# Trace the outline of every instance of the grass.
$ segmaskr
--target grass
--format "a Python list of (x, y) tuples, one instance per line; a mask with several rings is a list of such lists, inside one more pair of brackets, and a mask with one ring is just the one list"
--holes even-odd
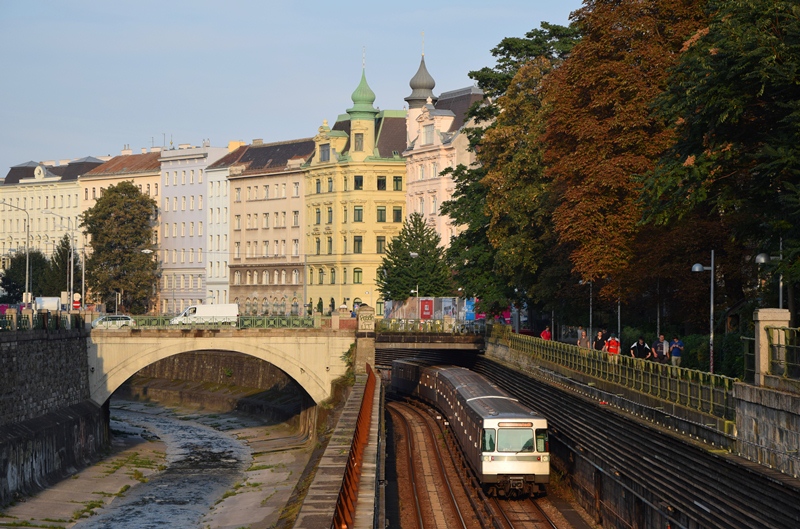
[(73, 520), (76, 520), (97, 514), (93, 511), (104, 506), (104, 502), (97, 500), (91, 500), (93, 501), (83, 502), (84, 508), (73, 512)]

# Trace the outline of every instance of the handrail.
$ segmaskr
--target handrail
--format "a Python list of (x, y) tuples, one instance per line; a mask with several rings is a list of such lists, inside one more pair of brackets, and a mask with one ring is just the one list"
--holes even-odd
[(788, 379), (800, 380), (800, 329), (787, 327), (778, 327), (766, 326), (766, 331), (769, 348), (769, 375), (778, 376)]

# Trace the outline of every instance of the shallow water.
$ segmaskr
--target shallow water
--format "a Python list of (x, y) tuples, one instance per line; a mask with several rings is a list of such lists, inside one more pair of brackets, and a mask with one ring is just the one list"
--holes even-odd
[(143, 529), (167, 527), (182, 528), (200, 527), (202, 517), (235, 483), (243, 478), (244, 470), (251, 460), (250, 451), (245, 443), (208, 426), (167, 415), (156, 415), (164, 408), (154, 408), (154, 414), (112, 406), (111, 428), (116, 431), (147, 431), (149, 435), (157, 436), (167, 447), (166, 458), (167, 470), (150, 477), (148, 482), (133, 487), (125, 495), (103, 509), (101, 513), (73, 526), (79, 529)]

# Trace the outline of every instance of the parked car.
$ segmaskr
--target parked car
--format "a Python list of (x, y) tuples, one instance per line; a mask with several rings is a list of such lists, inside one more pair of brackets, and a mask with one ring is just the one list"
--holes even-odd
[(92, 328), (107, 329), (117, 329), (125, 327), (134, 327), (136, 324), (132, 317), (125, 315), (107, 315), (96, 319), (91, 323)]

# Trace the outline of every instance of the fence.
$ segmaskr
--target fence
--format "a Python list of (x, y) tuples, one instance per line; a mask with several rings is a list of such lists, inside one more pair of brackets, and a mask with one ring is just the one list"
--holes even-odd
[(0, 316), (0, 332), (11, 331), (50, 330), (80, 328), (83, 324), (83, 318), (80, 314), (46, 313), (39, 313), (15, 315), (4, 315)]
[(766, 328), (769, 347), (769, 361), (768, 374), (789, 379), (800, 380), (800, 329), (784, 327), (773, 327), (767, 326)]
[(494, 326), (491, 331), (490, 342), (502, 344), (512, 349), (529, 355), (543, 362), (554, 364), (646, 394), (664, 401), (680, 405), (728, 420), (735, 418), (735, 408), (732, 397), (732, 391), (736, 379), (629, 357), (621, 354), (612, 356), (604, 352), (583, 349), (573, 345), (512, 333), (507, 326)]
[(376, 332), (413, 333), (443, 333), (466, 334), (482, 334), (486, 332), (487, 327), (484, 320), (471, 320), (467, 321), (444, 319), (428, 319), (424, 320), (412, 319), (382, 319), (377, 321), (376, 328)]
[(223, 318), (210, 318), (200, 322), (181, 324), (170, 324), (171, 318), (162, 316), (133, 316), (134, 328), (147, 329), (186, 329), (249, 328), (265, 329), (286, 328), (315, 328), (315, 317), (289, 316), (247, 316), (239, 317), (235, 323)]

